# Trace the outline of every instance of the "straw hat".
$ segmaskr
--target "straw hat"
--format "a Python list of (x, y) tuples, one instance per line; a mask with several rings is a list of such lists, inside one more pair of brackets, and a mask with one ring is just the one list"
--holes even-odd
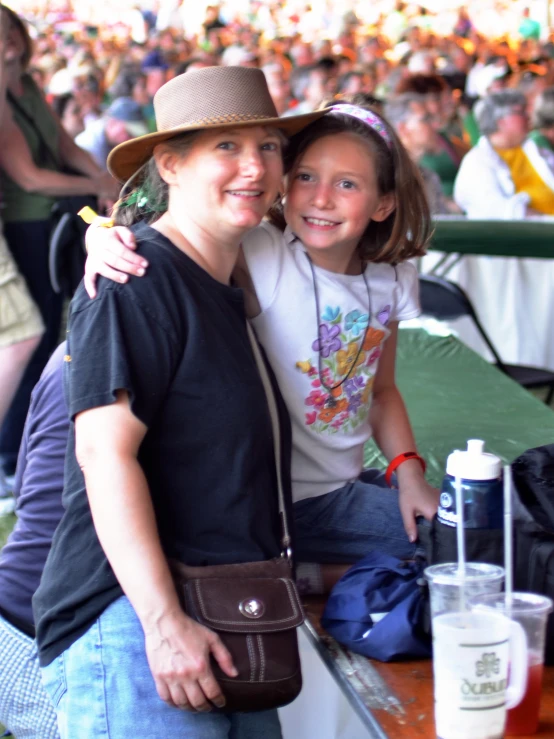
[(112, 175), (121, 181), (126, 181), (151, 157), (155, 146), (184, 132), (199, 130), (261, 126), (274, 126), (290, 136), (324, 115), (326, 111), (319, 111), (309, 114), (280, 118), (269, 93), (263, 72), (257, 68), (230, 67), (210, 67), (196, 70), (177, 76), (162, 86), (153, 99), (158, 131), (123, 143), (114, 148), (108, 158), (108, 168)]

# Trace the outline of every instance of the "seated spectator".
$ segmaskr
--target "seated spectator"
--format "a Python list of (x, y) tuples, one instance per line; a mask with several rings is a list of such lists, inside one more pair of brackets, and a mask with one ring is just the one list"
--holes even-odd
[(73, 92), (80, 106), (83, 116), (85, 127), (97, 120), (102, 116), (102, 88), (96, 76), (91, 74), (75, 78)]
[(454, 199), (469, 217), (488, 219), (520, 219), (529, 215), (554, 214), (554, 173), (548, 155), (535, 142), (528, 138), (528, 120), (525, 95), (512, 89), (489, 95), (475, 106), (475, 114), (482, 135), (477, 145), (463, 159), (455, 184)]
[(385, 116), (395, 128), (399, 137), (412, 158), (418, 165), (425, 187), (430, 209), (433, 214), (459, 213), (461, 211), (452, 200), (444, 195), (438, 175), (423, 164), (424, 158), (433, 142), (434, 134), (431, 115), (419, 96), (402, 95), (396, 97), (385, 105)]
[(0, 648), (2, 655), (2, 669), (0, 673), (0, 722), (17, 736), (33, 739), (58, 739), (56, 715), (42, 683), (34, 639), (35, 633), (31, 599), (39, 583), (54, 532), (62, 516), (63, 463), (69, 432), (69, 419), (63, 391), (63, 359), (66, 350), (65, 344), (56, 349), (33, 392), (19, 457), (15, 487), (17, 502), (17, 523), (0, 555)]
[(108, 91), (111, 100), (122, 97), (131, 98), (141, 106), (143, 114), (148, 126), (149, 131), (154, 132), (156, 128), (152, 100), (147, 90), (146, 82), (147, 78), (145, 73), (141, 71), (138, 65), (127, 64), (121, 67), (113, 83)]
[(76, 137), (76, 145), (89, 152), (100, 166), (106, 169), (107, 158), (111, 150), (117, 145), (138, 136), (148, 133), (148, 127), (141, 106), (130, 98), (116, 98), (101, 118), (87, 126), (83, 132)]
[(59, 118), (64, 128), (70, 136), (74, 139), (84, 131), (84, 124), (82, 112), (79, 104), (75, 97), (72, 93), (66, 93), (53, 98), (52, 103), (52, 107)]
[(145, 84), (147, 93), (151, 100), (157, 92), (169, 78), (168, 76), (169, 66), (164, 56), (161, 51), (156, 49), (148, 53), (143, 59), (141, 67), (142, 71), (145, 75)]
[(462, 124), (454, 121), (455, 109), (453, 103), (452, 92), (443, 78), (435, 74), (415, 74), (401, 80), (396, 89), (396, 94), (411, 94), (419, 95), (424, 103), (431, 117), (431, 121), (435, 130), (431, 135), (427, 150), (421, 163), (428, 169), (433, 171), (439, 176), (444, 194), (448, 197), (452, 196), (454, 183), (462, 157), (469, 150), (462, 138)]
[(326, 69), (319, 64), (316, 64), (298, 68), (293, 72), (291, 84), (294, 97), (299, 101), (292, 114), (297, 115), (309, 113), (317, 109), (323, 100), (328, 97), (327, 85), (328, 83), (328, 75)]
[(338, 91), (340, 95), (352, 95), (363, 92), (366, 92), (370, 83), (367, 75), (360, 71), (349, 71), (340, 78), (338, 84)]
[(281, 64), (275, 62), (262, 66), (263, 72), (272, 98), (279, 115), (283, 115), (289, 109), (291, 100), (290, 89), (290, 84), (286, 78), (284, 70)]
[(529, 138), (535, 142), (540, 149), (544, 149), (550, 151), (554, 151), (554, 87), (550, 87), (539, 94), (535, 101), (532, 117), (533, 130), (529, 133)]

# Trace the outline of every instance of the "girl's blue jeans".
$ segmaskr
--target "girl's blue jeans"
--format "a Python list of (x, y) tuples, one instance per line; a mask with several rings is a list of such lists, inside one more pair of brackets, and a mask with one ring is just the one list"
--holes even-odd
[(327, 494), (299, 501), (294, 504), (294, 513), (296, 549), (296, 557), (298, 562), (314, 562), (323, 564), (336, 563), (348, 564), (356, 562), (374, 549), (401, 559), (412, 559), (416, 552), (416, 544), (410, 543), (404, 528), (398, 504), (398, 490), (387, 486), (383, 472), (373, 469), (364, 470), (359, 479)]

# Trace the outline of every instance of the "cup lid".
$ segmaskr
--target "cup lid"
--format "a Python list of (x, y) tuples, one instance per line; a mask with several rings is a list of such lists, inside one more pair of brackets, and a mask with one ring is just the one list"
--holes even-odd
[[(515, 592), (512, 595), (510, 610), (512, 616), (537, 615), (548, 615), (554, 608), (554, 602), (547, 596), (533, 593)], [(469, 603), (471, 608), (487, 610), (494, 610), (505, 614), (509, 611), (505, 593), (488, 593), (478, 595), (470, 598)]]
[(466, 563), (465, 568), (465, 575), (462, 575), (459, 569), (458, 563), (444, 563), (435, 565), (425, 568), (424, 573), (425, 577), (434, 584), (449, 584), (462, 582), (489, 581), (496, 581), (504, 578), (504, 568), (500, 566), (486, 563), (472, 562)]
[(448, 456), (446, 468), (447, 474), (453, 477), (458, 477), (469, 480), (492, 480), (501, 476), (502, 464), (502, 460), (495, 455), (484, 452), (485, 441), (477, 439), (470, 439), (467, 443), (467, 450), (455, 450)]

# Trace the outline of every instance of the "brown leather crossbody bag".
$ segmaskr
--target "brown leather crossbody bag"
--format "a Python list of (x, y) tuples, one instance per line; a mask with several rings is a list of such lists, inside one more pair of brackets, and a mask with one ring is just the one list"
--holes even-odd
[(302, 686), (301, 670), (296, 630), (304, 621), (303, 611), (293, 577), (291, 544), (282, 485), (281, 468), (280, 432), (277, 407), (270, 379), (253, 331), (248, 324), (249, 337), (264, 387), (272, 421), (276, 466), (280, 517), (282, 525), (282, 556), (276, 559), (241, 564), (191, 567), (175, 561), (170, 562), (181, 603), (187, 615), (204, 626), (216, 632), (231, 654), (239, 676), (229, 678), (212, 659), (212, 669), (226, 699), (225, 711), (262, 711), (285, 705), (296, 698)]

